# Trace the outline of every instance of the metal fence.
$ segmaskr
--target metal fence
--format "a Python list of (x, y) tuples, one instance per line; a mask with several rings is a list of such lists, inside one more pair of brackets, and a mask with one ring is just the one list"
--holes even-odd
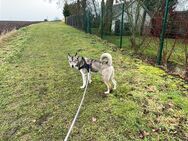
[(130, 50), (134, 50), (135, 54), (139, 54), (143, 59), (147, 59), (154, 63), (159, 65), (163, 64), (164, 66), (169, 67), (168, 70), (171, 71), (170, 69), (173, 68), (173, 65), (177, 66), (183, 70), (188, 71), (188, 30), (188, 10), (181, 10), (182, 4), (177, 0), (175, 4), (168, 0), (157, 1), (159, 2), (154, 4), (156, 5), (153, 9), (147, 1), (139, 0), (131, 0), (128, 2), (122, 2), (114, 3), (111, 10), (103, 0), (98, 9), (98, 13), (94, 13), (92, 8), (88, 7), (85, 10), (83, 14), (72, 15), (66, 18), (66, 23), (69, 25), (84, 31), (91, 34), (95, 34), (106, 40), (115, 44), (123, 49)]

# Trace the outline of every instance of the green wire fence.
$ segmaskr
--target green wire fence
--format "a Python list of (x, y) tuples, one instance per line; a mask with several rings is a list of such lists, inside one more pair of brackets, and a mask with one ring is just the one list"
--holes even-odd
[(87, 6), (84, 12), (78, 13), (67, 17), (66, 23), (71, 26), (84, 31), (90, 34), (94, 34), (105, 40), (107, 40), (115, 44), (120, 48), (127, 50), (133, 50), (137, 54), (141, 55), (141, 57), (149, 59), (154, 62), (158, 65), (167, 64), (170, 62), (175, 62), (182, 61), (178, 65), (187, 66), (186, 61), (188, 57), (184, 55), (188, 45), (188, 15), (186, 18), (186, 11), (180, 12), (175, 11), (174, 7), (179, 4), (177, 3), (179, 2), (173, 3), (172, 0), (168, 0), (156, 1), (154, 9), (152, 3), (148, 3), (148, 1), (140, 0), (131, 0), (128, 2), (121, 1), (113, 4), (111, 8), (102, 0), (102, 1), (94, 11), (91, 7)]

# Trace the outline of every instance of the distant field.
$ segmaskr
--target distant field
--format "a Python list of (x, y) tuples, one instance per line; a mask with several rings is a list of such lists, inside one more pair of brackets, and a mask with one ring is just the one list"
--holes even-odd
[(32, 24), (39, 23), (39, 21), (0, 21), (0, 34), (4, 32), (6, 32), (10, 31), (14, 29), (19, 29), (19, 28), (27, 26)]

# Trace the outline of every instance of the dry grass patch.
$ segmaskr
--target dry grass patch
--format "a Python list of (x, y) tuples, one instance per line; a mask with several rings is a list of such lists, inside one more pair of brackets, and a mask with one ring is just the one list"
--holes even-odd
[(4, 40), (8, 39), (9, 37), (15, 35), (17, 31), (18, 30), (14, 29), (13, 30), (9, 32), (5, 31), (0, 34), (0, 43)]

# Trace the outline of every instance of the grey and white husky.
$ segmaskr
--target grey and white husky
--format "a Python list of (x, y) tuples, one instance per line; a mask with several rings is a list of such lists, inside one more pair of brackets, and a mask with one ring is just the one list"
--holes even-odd
[(76, 54), (72, 56), (69, 53), (68, 56), (68, 61), (70, 65), (70, 67), (75, 68), (81, 72), (82, 77), (83, 81), (83, 85), (79, 88), (84, 88), (86, 87), (87, 79), (88, 77), (88, 82), (90, 83), (92, 82), (91, 77), (91, 73), (89, 76), (89, 71), (95, 72), (99, 72), (102, 76), (102, 78), (107, 87), (107, 91), (104, 93), (106, 94), (110, 93), (112, 89), (112, 83), (113, 85), (113, 90), (117, 89), (116, 88), (116, 81), (114, 78), (114, 68), (112, 64), (112, 56), (108, 53), (103, 53), (100, 58), (100, 60), (96, 60), (87, 58), (77, 55), (77, 52)]

